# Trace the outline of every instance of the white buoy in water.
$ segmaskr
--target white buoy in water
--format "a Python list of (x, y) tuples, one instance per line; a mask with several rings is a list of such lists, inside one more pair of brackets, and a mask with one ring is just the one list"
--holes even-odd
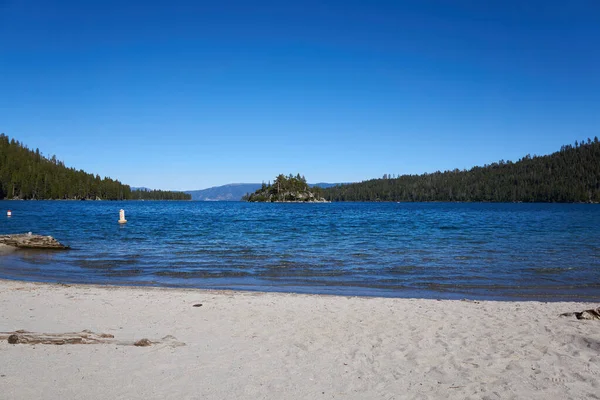
[(119, 213), (119, 221), (117, 221), (121, 224), (124, 224), (128, 221), (125, 218), (125, 212), (122, 208)]
[(7, 217), (11, 217), (12, 216), (12, 212), (13, 211), (9, 210), (7, 212)]

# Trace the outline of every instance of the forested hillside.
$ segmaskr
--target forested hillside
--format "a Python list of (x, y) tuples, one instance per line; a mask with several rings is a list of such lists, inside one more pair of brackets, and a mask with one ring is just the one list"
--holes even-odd
[(178, 192), (156, 191), (132, 191), (130, 187), (110, 178), (105, 178), (68, 167), (54, 156), (48, 158), (42, 155), (39, 150), (30, 150), (24, 145), (0, 133), (0, 199), (92, 199), (115, 200), (140, 199), (173, 200), (185, 200), (191, 198), (187, 194)]
[(323, 190), (323, 196), (330, 201), (448, 201), (503, 202), (600, 202), (600, 144), (597, 137), (595, 139), (562, 147), (560, 151), (544, 156), (526, 156), (517, 162), (503, 161), (467, 170), (457, 170), (418, 175), (406, 175), (394, 178), (375, 179), (358, 183), (337, 186)]

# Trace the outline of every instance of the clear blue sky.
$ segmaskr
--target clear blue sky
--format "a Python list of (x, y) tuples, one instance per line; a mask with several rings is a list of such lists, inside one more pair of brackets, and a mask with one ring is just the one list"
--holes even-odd
[(186, 1), (0, 1), (0, 131), (48, 155), (55, 154), (69, 166), (118, 179), (131, 185), (167, 189), (197, 189), (226, 183), (267, 181), (280, 173), (302, 173), (310, 182), (350, 182), (393, 174), (418, 173), (480, 165), (503, 159), (515, 160), (526, 154), (548, 154), (573, 141), (600, 135), (600, 1), (458, 1)]

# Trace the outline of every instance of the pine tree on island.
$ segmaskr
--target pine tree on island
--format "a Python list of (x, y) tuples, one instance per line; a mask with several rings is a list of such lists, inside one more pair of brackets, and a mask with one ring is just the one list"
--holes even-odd
[(287, 177), (281, 174), (277, 176), (272, 184), (266, 184), (263, 182), (262, 187), (252, 194), (246, 194), (242, 200), (253, 202), (325, 202), (326, 200), (322, 197), (320, 188), (316, 187), (311, 188), (307, 183), (305, 177), (298, 174), (294, 177), (291, 173)]

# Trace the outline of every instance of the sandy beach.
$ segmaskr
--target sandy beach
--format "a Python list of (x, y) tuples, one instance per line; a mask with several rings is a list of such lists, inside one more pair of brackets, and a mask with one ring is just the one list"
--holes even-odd
[[(0, 341), (0, 399), (60, 398), (65, 399), (188, 399), (418, 399), (439, 398), (464, 399), (600, 399), (600, 321), (586, 321), (563, 317), (558, 314), (598, 307), (597, 303), (573, 303), (440, 301), (435, 300), (345, 297), (288, 294), (48, 284), (0, 280), (0, 332), (26, 331), (53, 334), (88, 331), (115, 337), (98, 344), (9, 344), (7, 340)], [(132, 346), (135, 341), (145, 338), (156, 343), (146, 347)]]

